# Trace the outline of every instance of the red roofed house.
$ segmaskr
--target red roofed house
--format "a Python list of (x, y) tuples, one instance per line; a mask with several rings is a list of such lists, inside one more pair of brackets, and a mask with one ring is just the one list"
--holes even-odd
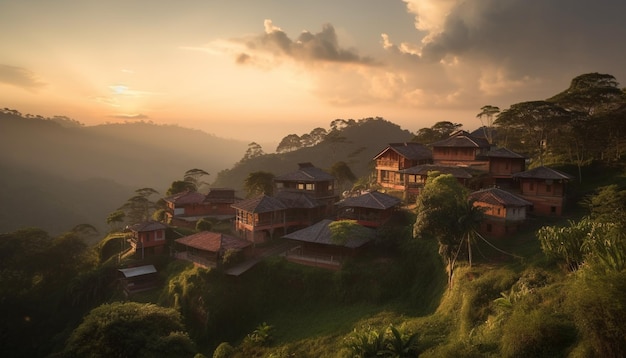
[(152, 254), (159, 254), (163, 253), (166, 242), (165, 239), (165, 231), (167, 227), (165, 224), (155, 221), (145, 221), (147, 222), (138, 223), (128, 227), (127, 229), (130, 233), (126, 240), (130, 243), (131, 248), (135, 253), (140, 255), (142, 259), (147, 255)]
[(424, 164), (432, 163), (432, 153), (427, 147), (421, 144), (412, 142), (407, 142), (403, 143), (391, 143), (383, 150), (373, 158), (376, 163), (376, 183), (382, 187), (392, 190), (406, 191), (405, 175), (401, 173), (402, 170), (419, 165)]
[(224, 259), (236, 255), (244, 254), (251, 243), (233, 236), (214, 232), (205, 231), (176, 239), (175, 256), (176, 258), (192, 262), (196, 265), (207, 268), (212, 268), (219, 267), (224, 263)]
[(232, 219), (235, 215), (235, 211), (231, 206), (237, 201), (234, 189), (224, 188), (212, 188), (206, 195), (199, 192), (192, 191), (188, 191), (180, 193), (164, 198), (167, 206), (166, 213), (170, 224), (178, 226), (195, 227), (196, 222), (203, 218), (214, 218), (221, 220)]
[(473, 200), (473, 205), (484, 209), (484, 219), (480, 227), (480, 232), (485, 235), (500, 237), (516, 232), (526, 219), (526, 209), (532, 205), (532, 203), (522, 198), (507, 191), (495, 187), (474, 192), (469, 195), (469, 200)]
[(476, 137), (463, 130), (453, 132), (450, 137), (440, 141), (431, 144), (432, 150), (432, 156), (434, 164), (450, 166), (459, 166), (488, 171), (488, 161), (481, 157), (489, 151), (491, 146), (487, 139), (480, 137)]
[(350, 197), (344, 199), (336, 204), (338, 208), (337, 215), (337, 220), (355, 220), (361, 225), (374, 228), (382, 225), (388, 221), (401, 204), (401, 199), (376, 191), (372, 191), (358, 196)]
[(513, 174), (513, 179), (520, 182), (521, 196), (532, 203), (532, 212), (539, 214), (550, 215), (561, 215), (566, 198), (566, 185), (568, 181), (574, 178), (573, 176), (545, 166), (540, 166), (527, 171)]

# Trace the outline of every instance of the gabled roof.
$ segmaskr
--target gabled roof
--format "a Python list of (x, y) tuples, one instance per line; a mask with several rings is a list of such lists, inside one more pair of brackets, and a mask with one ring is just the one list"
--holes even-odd
[(234, 249), (235, 250), (242, 249), (251, 245), (251, 243), (233, 236), (220, 233), (205, 231), (204, 231), (177, 239), (175, 241), (180, 244), (190, 247), (205, 251), (214, 252), (218, 252), (222, 250)]
[(467, 132), (461, 130), (453, 133), (450, 137), (440, 141), (430, 144), (430, 146), (435, 147), (446, 147), (469, 148), (489, 148), (490, 146), (489, 142), (484, 138), (477, 137), (473, 136)]
[(363, 236), (349, 238), (343, 245), (333, 242), (331, 238), (331, 232), (329, 226), (334, 220), (325, 219), (311, 226), (283, 236), (283, 238), (304, 242), (336, 246), (342, 246), (350, 248), (357, 248), (372, 240), (375, 235), (375, 230), (364, 227), (361, 227), (363, 234)]
[(527, 178), (553, 180), (570, 180), (574, 178), (573, 176), (551, 168), (543, 166), (540, 166), (527, 171), (516, 173), (511, 176), (514, 178)]
[(231, 207), (248, 212), (255, 213), (262, 213), (282, 210), (287, 209), (287, 206), (282, 202), (276, 198), (265, 195), (260, 196), (255, 198), (247, 199), (231, 205)]
[(469, 179), (473, 177), (468, 171), (461, 167), (453, 166), (449, 166), (430, 164), (423, 164), (425, 165), (420, 165), (401, 170), (398, 172), (405, 174), (421, 175), (426, 176), (429, 172), (433, 171), (437, 171), (443, 174), (450, 174), (458, 179)]
[(516, 195), (501, 189), (493, 187), (495, 188), (489, 188), (474, 192), (469, 195), (469, 199), (472, 199), (476, 201), (494, 205), (499, 205), (505, 207), (520, 207), (532, 205), (532, 203)]
[(390, 195), (376, 191), (372, 191), (355, 197), (349, 197), (341, 201), (336, 204), (340, 207), (358, 207), (385, 210), (391, 208), (400, 204), (401, 200), (400, 199)]
[(525, 159), (526, 157), (520, 154), (514, 152), (506, 148), (496, 148), (498, 149), (493, 149), (488, 152), (485, 154), (487, 157), (502, 158), (514, 158)]
[(168, 226), (158, 221), (154, 221), (150, 220), (152, 221), (140, 222), (142, 223), (137, 223), (128, 227), (131, 231), (136, 232), (143, 232), (154, 231), (164, 229), (168, 228), (166, 227)]
[(298, 209), (307, 209), (314, 208), (324, 205), (319, 202), (311, 195), (301, 191), (297, 191), (283, 190), (276, 193), (274, 197), (283, 203), (287, 208)]
[(236, 200), (235, 194), (235, 190), (230, 188), (212, 188), (205, 197), (204, 202), (215, 203), (232, 203)]
[(176, 205), (181, 205), (196, 204), (201, 203), (205, 200), (205, 195), (196, 191), (186, 191), (184, 192), (175, 194), (171, 196), (164, 198), (165, 201), (173, 203)]
[(424, 160), (432, 158), (432, 153), (430, 149), (423, 145), (419, 143), (413, 142), (405, 142), (401, 143), (391, 143), (372, 159), (376, 160), (379, 157), (386, 153), (387, 151), (391, 150), (397, 153), (401, 156), (410, 160)]
[(335, 179), (332, 175), (314, 166), (310, 163), (299, 163), (299, 169), (296, 171), (278, 176), (273, 179), (276, 181), (282, 181), (305, 182), (332, 181)]

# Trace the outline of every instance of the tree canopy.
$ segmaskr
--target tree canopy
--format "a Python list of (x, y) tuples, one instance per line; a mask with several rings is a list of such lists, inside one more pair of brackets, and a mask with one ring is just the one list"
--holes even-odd
[(195, 353), (194, 344), (185, 331), (180, 314), (174, 309), (160, 307), (154, 304), (143, 304), (135, 302), (117, 302), (97, 307), (84, 317), (83, 322), (72, 332), (63, 355), (70, 357), (155, 357), (193, 357)]

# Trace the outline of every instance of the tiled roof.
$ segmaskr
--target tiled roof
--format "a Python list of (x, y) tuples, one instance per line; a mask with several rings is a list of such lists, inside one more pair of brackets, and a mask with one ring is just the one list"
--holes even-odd
[(205, 197), (204, 202), (215, 203), (232, 203), (236, 200), (235, 194), (235, 190), (228, 188), (212, 188)]
[(497, 188), (489, 188), (474, 192), (469, 195), (469, 198), (474, 200), (478, 202), (482, 202), (494, 205), (498, 205), (506, 207), (520, 207), (532, 205), (532, 203), (516, 195), (501, 189)]
[(141, 266), (123, 269), (119, 269), (117, 270), (123, 274), (125, 278), (130, 278), (145, 275), (157, 273), (157, 271), (154, 265), (143, 265), (145, 266)]
[(385, 210), (400, 204), (401, 200), (393, 196), (376, 191), (371, 192), (367, 193), (354, 197), (349, 197), (343, 200), (336, 204), (340, 207), (357, 207), (377, 209)]
[(178, 243), (190, 247), (205, 251), (213, 252), (217, 252), (221, 250), (236, 249), (242, 249), (251, 245), (251, 243), (233, 236), (214, 232), (204, 231), (174, 240)]
[(423, 175), (428, 175), (429, 172), (433, 171), (437, 171), (443, 174), (452, 174), (455, 178), (466, 179), (472, 178), (472, 175), (468, 171), (461, 167), (429, 164), (424, 164), (405, 169), (399, 172), (404, 174)]
[(490, 146), (489, 142), (485, 138), (475, 137), (471, 135), (465, 131), (457, 131), (448, 138), (431, 144), (432, 147), (447, 147), (470, 148), (489, 148)]
[(274, 181), (286, 181), (309, 182), (328, 181), (332, 181), (336, 178), (330, 174), (314, 166), (310, 163), (299, 163), (299, 169), (296, 171), (278, 176), (275, 177)]
[(361, 246), (370, 241), (374, 238), (375, 232), (374, 230), (361, 226), (364, 236), (354, 237), (349, 238), (343, 245), (333, 242), (331, 238), (331, 232), (329, 226), (334, 220), (325, 219), (311, 226), (283, 236), (283, 238), (299, 241), (320, 244), (338, 246), (344, 246), (350, 248), (356, 248)]
[(129, 230), (136, 232), (142, 232), (153, 231), (167, 228), (167, 225), (157, 221), (146, 221), (129, 226)]
[(497, 149), (493, 149), (488, 152), (485, 155), (488, 157), (503, 158), (516, 158), (525, 159), (526, 157), (522, 155), (505, 148), (499, 148)]
[(573, 176), (551, 168), (543, 166), (540, 166), (527, 171), (516, 173), (511, 176), (514, 178), (528, 178), (552, 180), (570, 180), (574, 178)]
[(205, 195), (196, 191), (188, 191), (176, 194), (170, 196), (163, 199), (166, 201), (171, 202), (177, 205), (182, 205), (202, 203), (205, 199)]
[(401, 156), (410, 160), (426, 160), (432, 158), (432, 153), (430, 149), (423, 145), (419, 143), (413, 142), (405, 142), (401, 143), (391, 143), (382, 151), (373, 158), (375, 160), (389, 150), (393, 150)]
[(262, 213), (282, 210), (287, 209), (287, 206), (282, 202), (276, 198), (265, 195), (262, 195), (256, 198), (246, 199), (230, 206), (232, 207), (246, 212), (257, 213)]
[(283, 203), (287, 208), (300, 209), (302, 208), (305, 209), (315, 208), (323, 205), (316, 200), (313, 196), (307, 193), (299, 191), (282, 190), (276, 193), (274, 197)]

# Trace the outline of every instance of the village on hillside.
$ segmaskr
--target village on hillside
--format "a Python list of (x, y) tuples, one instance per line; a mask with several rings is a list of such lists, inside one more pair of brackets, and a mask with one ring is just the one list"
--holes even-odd
[[(390, 143), (371, 159), (376, 163), (370, 189), (339, 193), (336, 178), (309, 162), (299, 164), (296, 170), (273, 178), (274, 193), (241, 200), (232, 188), (211, 188), (207, 194), (189, 190), (164, 198), (167, 208), (164, 222), (152, 221), (141, 222), (127, 227), (128, 254), (142, 259), (152, 255), (169, 255), (205, 268), (217, 268), (231, 275), (240, 275), (267, 255), (281, 255), (291, 262), (330, 269), (339, 269), (346, 258), (359, 256), (377, 236), (375, 230), (393, 219), (398, 212), (412, 206), (423, 188), (430, 173), (450, 174), (470, 190), (469, 201), (484, 212), (479, 231), (484, 237), (503, 238), (518, 231), (529, 215), (560, 216), (567, 198), (567, 183), (574, 177), (543, 165), (527, 171), (527, 158), (510, 150), (492, 146), (480, 130), (471, 133), (458, 129), (448, 137), (427, 146), (416, 142)], [(152, 266), (120, 269), (127, 294), (152, 287), (149, 277), (157, 273)], [(166, 229), (173, 227), (194, 229), (201, 219), (230, 224), (230, 233), (202, 231), (177, 238), (168, 244)], [(333, 237), (332, 224), (346, 220), (359, 225), (361, 229), (340, 240)]]

